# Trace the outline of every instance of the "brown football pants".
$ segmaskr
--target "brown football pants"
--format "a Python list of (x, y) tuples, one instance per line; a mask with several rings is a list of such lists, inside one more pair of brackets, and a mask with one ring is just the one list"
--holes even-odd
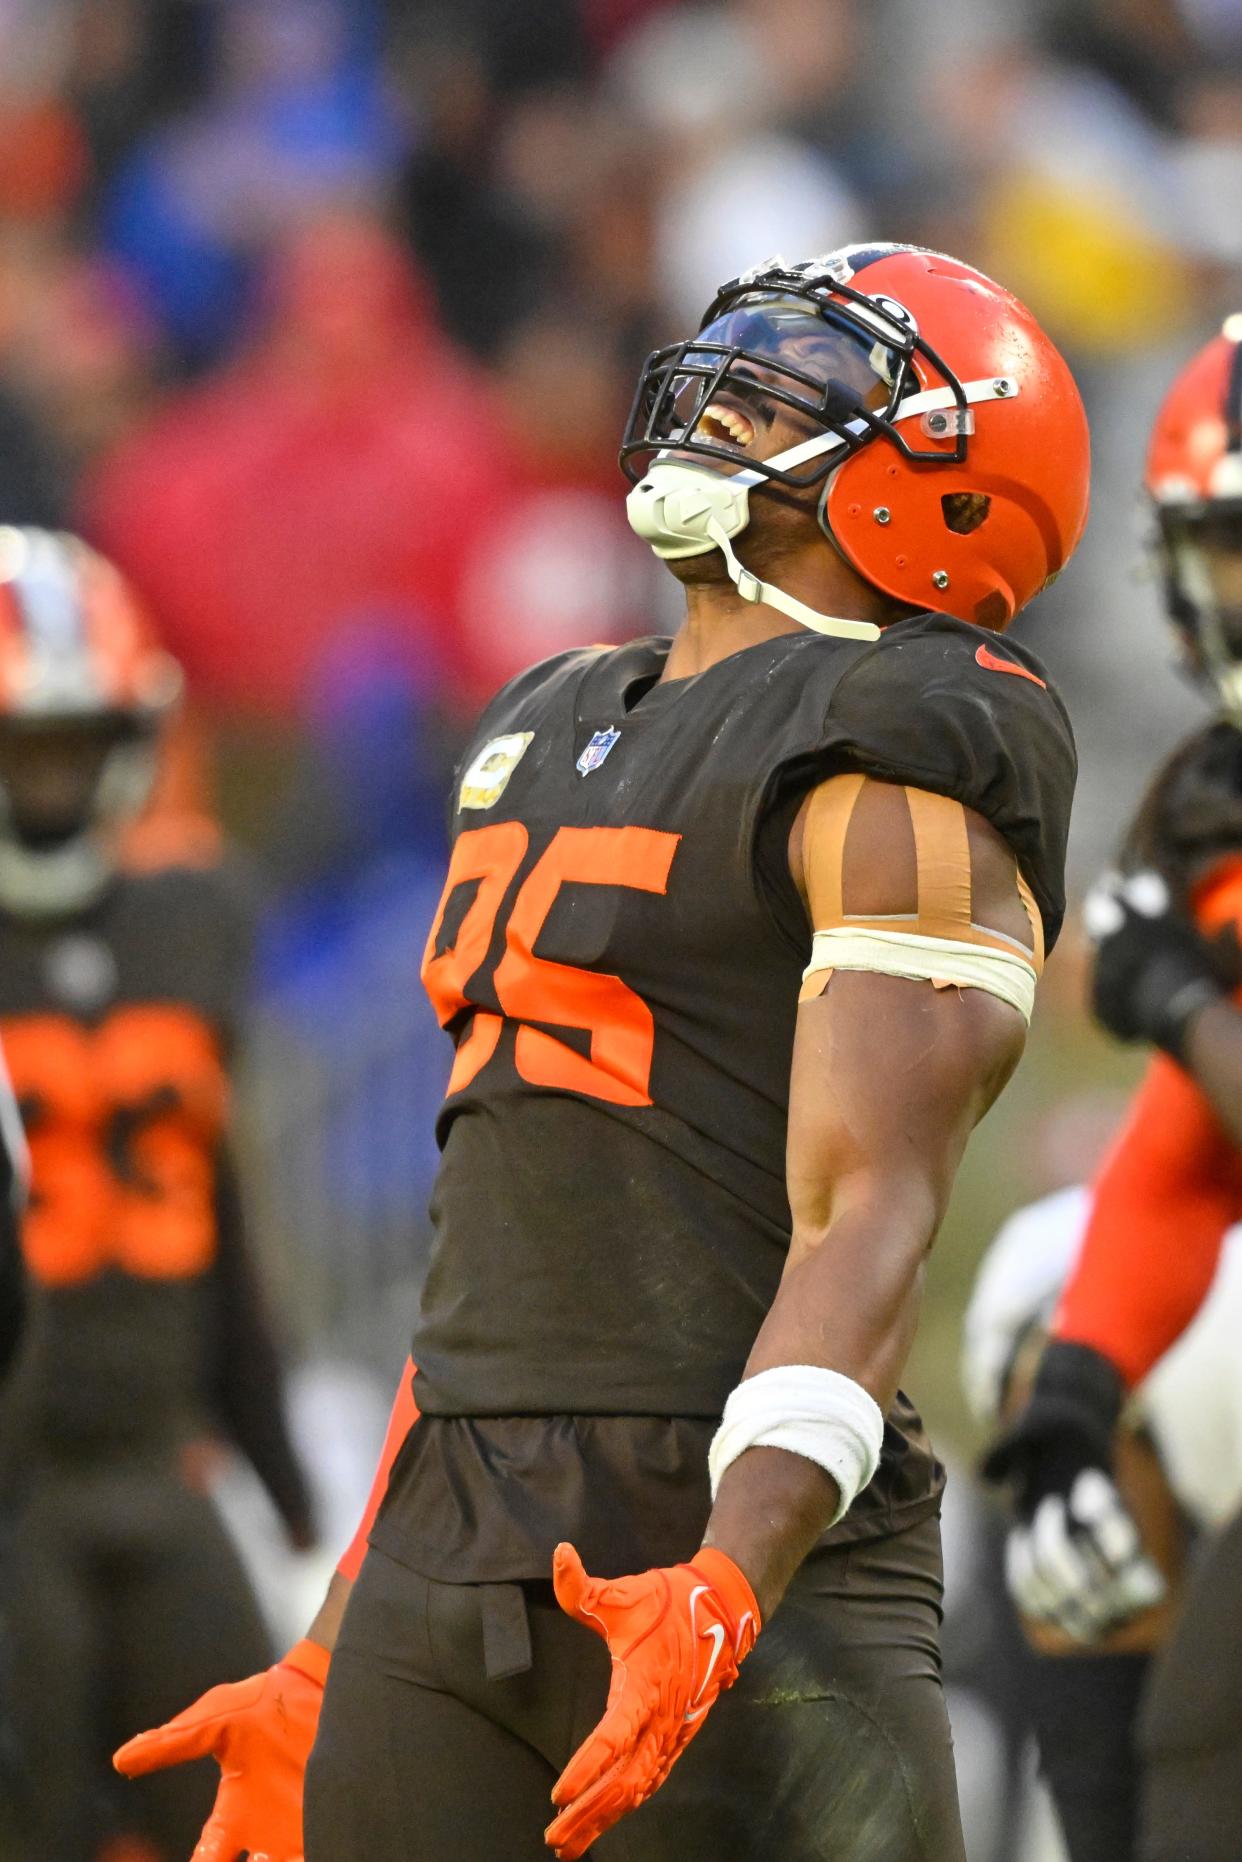
[[(594, 1862), (964, 1862), (951, 1741), (939, 1671), (940, 1561), (938, 1524), (934, 1518), (894, 1536), (814, 1554), (764, 1631), (733, 1690), (721, 1698), (659, 1793), (593, 1846)], [(428, 1581), (372, 1548), (355, 1585), (330, 1671), (320, 1729), (306, 1781), (306, 1862), (549, 1862), (541, 1831), (553, 1814), (549, 1793), (559, 1771), (603, 1712), (609, 1662), (604, 1644), (558, 1610), (549, 1585), (450, 1585)]]
[(1140, 1720), (1139, 1739), (1143, 1770), (1138, 1854), (1142, 1862), (1237, 1862), (1242, 1855), (1242, 1513), (1213, 1538), (1186, 1591), (1170, 1643), (1154, 1666)]
[(170, 1717), (211, 1686), (262, 1668), (271, 1660), (269, 1638), (238, 1554), (212, 1501), (185, 1485), (172, 1465), (103, 1459), (87, 1467), (43, 1468), (32, 1478), (16, 1521), (4, 1608), (11, 1645), (7, 1704), (18, 1749), (23, 1803), (19, 1811), (21, 1862), (90, 1862), (114, 1810), (120, 1828), (146, 1837), (168, 1862), (184, 1862), (213, 1804), (219, 1773), (210, 1759), (131, 1783), (115, 1777), (109, 1760), (119, 1741)]

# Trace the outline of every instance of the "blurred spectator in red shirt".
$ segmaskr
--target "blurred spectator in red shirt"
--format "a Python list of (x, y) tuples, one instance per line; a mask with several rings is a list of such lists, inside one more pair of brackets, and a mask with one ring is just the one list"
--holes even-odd
[(402, 251), (372, 218), (332, 213), (291, 235), (275, 259), (267, 284), (262, 332), (238, 362), (203, 386), (187, 390), (104, 462), (85, 488), (84, 526), (145, 593), (202, 704), (243, 713), (295, 713), (326, 642), (359, 615), (385, 622), (408, 640), (418, 660), (431, 671), (453, 669), (461, 655), (455, 631), (460, 580), (474, 530), (502, 487), (494, 468), (495, 420), (490, 393), (442, 336)]

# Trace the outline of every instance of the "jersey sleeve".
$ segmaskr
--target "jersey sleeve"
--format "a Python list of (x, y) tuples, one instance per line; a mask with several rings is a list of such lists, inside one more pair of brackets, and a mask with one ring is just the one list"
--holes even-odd
[(1083, 1246), (1053, 1322), (1054, 1335), (1095, 1348), (1110, 1359), (1131, 1386), (1141, 1380), (1189, 1325), (1210, 1289), (1226, 1231), (1242, 1217), (1242, 1161), (1195, 1082), (1163, 1055), (1152, 1062), (1121, 1135), (1098, 1176)]
[[(1159, 1055), (1151, 1064), (1120, 1137), (1099, 1174), (1082, 1251), (1066, 1287), (1053, 1327), (1056, 1335), (1101, 1350), (1132, 1384), (1144, 1378), (1195, 1317), (1212, 1284), (1226, 1233), (1242, 1216), (1242, 1157), (1194, 1080), (1170, 1059)], [(1192, 906), (1200, 929), (1211, 936), (1230, 924), (1242, 931), (1242, 865), (1234, 856), (1218, 863), (1198, 883)]]
[(315, 1526), (309, 1483), (291, 1437), (286, 1413), (283, 1365), (246, 1235), (239, 1182), (232, 1158), (223, 1150), (217, 1158), (216, 1207), (218, 1250), (214, 1268), (215, 1320), (208, 1360), (209, 1400), (228, 1436), (252, 1464), (282, 1520), (292, 1544), (305, 1549), (314, 1543)]
[(885, 781), (907, 784), (953, 798), (988, 820), (1010, 845), (1041, 912), (1048, 949), (1055, 943), (1064, 915), (1064, 863), (1077, 765), (1071, 723), (1043, 668), (1030, 652), (986, 632), (940, 616), (896, 625), (842, 677), (832, 695), (827, 720), (827, 739), (838, 762)]

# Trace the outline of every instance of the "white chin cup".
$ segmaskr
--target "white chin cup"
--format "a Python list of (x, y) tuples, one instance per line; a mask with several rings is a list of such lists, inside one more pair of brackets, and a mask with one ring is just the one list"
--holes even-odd
[(1208, 671), (1219, 695), (1225, 715), (1237, 726), (1242, 727), (1242, 664), (1231, 658), (1221, 642), (1221, 630), (1218, 624), (1211, 627), (1204, 644), (1204, 656)]
[[(731, 542), (749, 523), (749, 492), (763, 477), (752, 470), (730, 475), (671, 459), (656, 459), (627, 498), (627, 515), (631, 526), (663, 561), (686, 559), (719, 549), (738, 594), (748, 602), (771, 606), (816, 633), (870, 641), (879, 638), (880, 628), (873, 623), (824, 615), (744, 568), (734, 553)], [(825, 450), (822, 439), (781, 455), (775, 463), (792, 464), (812, 450)]]
[(35, 919), (71, 915), (86, 909), (103, 893), (113, 869), (93, 831), (85, 831), (55, 849), (35, 852), (15, 840), (0, 837), (0, 910), (19, 918)]
[(741, 533), (749, 523), (749, 489), (759, 475), (748, 471), (731, 476), (711, 469), (670, 459), (656, 459), (626, 499), (627, 517), (632, 528), (663, 560), (676, 560), (707, 553), (720, 546), (708, 530), (709, 524), (731, 538)]

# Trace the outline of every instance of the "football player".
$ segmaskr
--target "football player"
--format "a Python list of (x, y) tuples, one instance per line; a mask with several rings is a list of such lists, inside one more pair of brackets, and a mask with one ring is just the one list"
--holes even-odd
[(328, 1677), (305, 1793), (305, 1856), (319, 1862), (420, 1856), (470, 1862), (559, 1858), (953, 1860), (964, 1854), (937, 1651), (940, 1469), (899, 1380), (916, 1322), (925, 1264), (966, 1138), (1018, 1062), (1044, 949), (1057, 937), (1074, 754), (1066, 713), (1038, 662), (998, 634), (1067, 563), (1087, 516), (1088, 440), (1083, 408), (1065, 363), (1021, 303), (967, 265), (920, 248), (858, 245), (803, 264), (768, 261), (722, 288), (697, 333), (648, 358), (622, 447), (632, 524), (685, 585), (686, 621), (676, 636), (562, 654), (513, 680), (479, 720), (452, 793), (452, 856), (423, 977), (456, 1054), (440, 1124), (435, 1249), (414, 1342), (420, 1414), (401, 1441), (355, 1582), (340, 1572), (310, 1637), (282, 1667), (209, 1698), (118, 1756), (130, 1772), (214, 1749), (225, 1774), (201, 1855), (300, 1855), (297, 1778)]
[[(1216, 696), (1219, 716), (1177, 750), (1158, 774), (1128, 838), (1120, 874), (1104, 881), (1088, 901), (1088, 924), (1099, 942), (1092, 994), (1097, 1013), (1114, 1034), (1158, 1046), (1124, 1131), (1096, 1182), (1086, 1238), (1059, 1305), (1028, 1402), (984, 1464), (989, 1477), (1013, 1485), (1020, 1520), (1008, 1550), (1010, 1586), (1024, 1614), (1090, 1646), (1158, 1605), (1165, 1583), (1114, 1483), (1114, 1432), (1129, 1393), (1180, 1336), (1205, 1301), (1228, 1229), (1242, 1214), (1242, 1017), (1230, 999), (1242, 975), (1237, 939), (1242, 920), (1242, 318), (1234, 317), (1178, 376), (1157, 418), (1146, 468), (1170, 613), (1190, 666)], [(1174, 1636), (1150, 1683), (1139, 1734), (1144, 1763), (1138, 1853), (1145, 1862), (1225, 1862), (1236, 1855), (1242, 1806), (1242, 1517), (1218, 1534), (1187, 1592)]]
[[(1021, 1625), (1035, 1656), (1015, 1678), (1072, 1859), (1078, 1862), (1127, 1862), (1134, 1857), (1141, 1769), (1135, 1736), (1139, 1709), (1154, 1658), (1166, 1641), (1174, 1617), (1193, 1532), (1213, 1529), (1232, 1514), (1242, 1496), (1242, 1386), (1235, 1343), (1242, 1314), (1242, 1228), (1234, 1228), (1208, 1297), (1192, 1325), (1134, 1392), (1111, 1443), (1113, 1478), (1156, 1569), (1162, 1594), (1152, 1606), (1103, 1631), (1089, 1646), (1046, 1617), (1021, 1614)], [(1007, 1221), (983, 1259), (965, 1320), (963, 1378), (977, 1420), (994, 1432), (1019, 1412), (1027, 1398), (1050, 1320), (1080, 1249), (1092, 1202), (1082, 1186), (1058, 1191), (1017, 1212)]]
[[(4, 1590), (10, 1658), (5, 1694), (24, 1778), (22, 1855), (41, 1862), (93, 1857), (107, 1829), (99, 1804), (117, 1731), (245, 1664), (263, 1663), (267, 1640), (249, 1584), (206, 1488), (205, 1437), (229, 1435), (250, 1457), (299, 1544), (311, 1537), (307, 1489), (283, 1427), (276, 1355), (257, 1300), (228, 1152), (229, 1067), (245, 975), (247, 936), (239, 891), (219, 867), (121, 868), (117, 846), (150, 791), (162, 729), (180, 693), (180, 669), (154, 643), (135, 599), (112, 567), (71, 536), (0, 527), (0, 1027), (29, 1141), (33, 1184), (22, 1236), (31, 1313), (0, 1418), (11, 1554)], [(211, 1768), (152, 1781), (125, 1803), (127, 1830), (162, 1862), (187, 1854), (212, 1803)]]

